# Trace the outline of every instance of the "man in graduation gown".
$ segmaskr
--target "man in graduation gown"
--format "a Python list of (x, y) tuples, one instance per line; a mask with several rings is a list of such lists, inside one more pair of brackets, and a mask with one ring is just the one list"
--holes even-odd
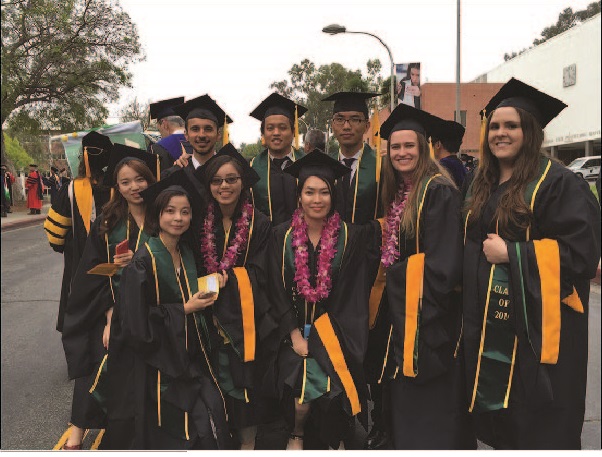
[(110, 195), (109, 190), (101, 185), (104, 167), (108, 165), (110, 151), (112, 144), (108, 137), (93, 131), (84, 136), (82, 140), (83, 151), (78, 172), (79, 176), (67, 185), (62, 186), (57, 196), (55, 204), (51, 206), (44, 224), (44, 229), (51, 247), (56, 251), (64, 255), (64, 269), (56, 330), (62, 332), (64, 314), (72, 281), (84, 250), (86, 240), (92, 223), (100, 212), (102, 207), (108, 200)]
[(462, 188), (467, 172), (462, 162), (457, 155), (460, 149), (464, 135), (465, 129), (462, 125), (454, 121), (444, 120), (440, 120), (435, 132), (431, 136), (431, 143), (433, 148), (435, 159), (439, 160), (440, 164), (446, 168), (458, 188)]
[[(353, 171), (337, 182), (337, 209), (345, 222), (363, 224), (378, 217), (381, 168), (381, 158), (370, 146), (363, 141), (363, 135), (370, 130), (369, 114), (367, 100), (377, 96), (375, 93), (339, 92), (326, 97), (322, 101), (334, 101), (332, 124), (333, 133), (339, 143), (339, 151), (337, 159)], [(365, 369), (374, 406), (372, 413), (373, 425), (366, 443), (366, 449), (380, 449), (389, 447), (382, 416), (382, 387), (378, 382), (382, 360), (378, 361), (376, 355), (383, 352), (379, 349), (385, 343), (387, 328), (383, 323), (379, 313), (372, 312), (373, 318), (370, 322), (370, 334)], [(375, 295), (373, 307), (379, 308), (380, 304), (379, 298)]]
[(43, 197), (43, 183), (42, 178), (37, 168), (38, 168), (37, 164), (30, 164), (30, 171), (25, 184), (27, 193), (27, 206), (30, 211), (30, 215), (40, 214), (41, 212)]
[(291, 176), (281, 171), (286, 167), (305, 155), (299, 150), (293, 149), (293, 141), (298, 132), (296, 120), (306, 112), (306, 108), (276, 93), (273, 93), (251, 112), (250, 116), (261, 121), (261, 133), (267, 147), (252, 160), (251, 165), (260, 177), (260, 181), (253, 186), (253, 197), (255, 206), (262, 212), (269, 217), (274, 226), (290, 219), (297, 206), (296, 180)]
[(54, 204), (59, 191), (62, 184), (62, 178), (60, 177), (58, 168), (52, 166), (50, 176), (46, 178), (43, 178), (44, 185), (48, 187), (50, 191), (51, 199), (51, 204)]
[(148, 151), (158, 155), (161, 159), (161, 170), (165, 170), (173, 166), (174, 161), (181, 156), (183, 152), (192, 153), (190, 144), (186, 140), (183, 119), (174, 112), (174, 107), (184, 103), (184, 97), (177, 97), (172, 99), (162, 100), (149, 105), (150, 113), (150, 119), (156, 119), (158, 129), (162, 138), (156, 143), (149, 145)]

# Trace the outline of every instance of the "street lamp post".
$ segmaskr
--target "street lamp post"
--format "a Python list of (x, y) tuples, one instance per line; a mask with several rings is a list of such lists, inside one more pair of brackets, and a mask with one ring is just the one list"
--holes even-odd
[(336, 24), (332, 24), (323, 28), (322, 32), (332, 35), (343, 33), (360, 34), (368, 35), (375, 38), (384, 46), (388, 53), (390, 60), (391, 77), (390, 78), (390, 109), (392, 113), (394, 106), (394, 82), (395, 78), (394, 67), (394, 62), (393, 57), (391, 51), (388, 46), (384, 43), (382, 39), (375, 35), (371, 33), (365, 32), (351, 31), (347, 30), (345, 26), (343, 26)]

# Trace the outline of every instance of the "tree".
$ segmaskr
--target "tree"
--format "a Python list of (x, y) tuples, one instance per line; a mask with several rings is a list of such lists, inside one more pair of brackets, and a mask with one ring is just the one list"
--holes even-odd
[[(298, 64), (294, 64), (288, 72), (289, 79), (274, 82), (269, 86), (282, 95), (308, 108), (308, 112), (304, 115), (303, 119), (308, 126), (325, 130), (332, 115), (332, 105), (320, 101), (326, 96), (333, 93), (343, 91), (356, 91), (360, 92), (375, 91), (382, 87), (383, 80), (380, 71), (382, 67), (379, 59), (369, 60), (367, 64), (367, 75), (363, 76), (361, 70), (351, 70), (338, 63), (317, 66), (308, 59), (304, 59)], [(300, 133), (304, 134), (306, 130), (305, 124), (300, 123)]]
[(137, 98), (135, 98), (127, 104), (120, 112), (120, 122), (128, 122), (140, 120), (142, 124), (145, 131), (148, 129), (150, 124), (149, 117), (150, 119), (150, 107), (148, 103), (144, 103), (138, 102)]
[(249, 161), (259, 154), (263, 150), (263, 146), (260, 138), (254, 143), (250, 144), (242, 143), (240, 148), (242, 156)]
[[(580, 11), (574, 12), (571, 7), (566, 8), (560, 13), (556, 24), (550, 26), (543, 29), (541, 33), (541, 38), (537, 38), (533, 41), (533, 45), (537, 46), (577, 25), (601, 12), (601, 1), (589, 3), (586, 9)], [(521, 50), (520, 52), (514, 52), (510, 54), (506, 53), (503, 60), (507, 61), (521, 54), (532, 47)]]
[(6, 154), (7, 159), (11, 162), (14, 167), (15, 171), (21, 171), (27, 168), (29, 164), (33, 162), (33, 159), (29, 156), (25, 150), (21, 145), (18, 140), (12, 138), (5, 133), (3, 133), (3, 140), (5, 144)]
[(2, 49), (2, 97), (1, 120), (3, 130), (10, 119), (18, 113), (35, 121), (45, 130), (54, 129), (75, 131), (91, 127), (104, 121), (108, 113), (105, 103), (117, 100), (119, 87), (130, 86), (131, 75), (127, 70), (128, 65), (143, 58), (136, 28), (129, 16), (117, 3), (110, 0), (66, 0), (58, 2), (51, 0), (2, 0)]

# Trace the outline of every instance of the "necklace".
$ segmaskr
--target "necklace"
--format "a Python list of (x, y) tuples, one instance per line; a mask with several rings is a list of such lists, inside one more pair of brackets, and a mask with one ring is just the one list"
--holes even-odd
[(209, 274), (224, 270), (228, 270), (234, 266), (237, 258), (247, 241), (249, 234), (249, 229), (253, 211), (253, 206), (247, 199), (242, 206), (241, 216), (237, 221), (234, 228), (235, 232), (220, 262), (217, 259), (217, 251), (215, 243), (214, 225), (215, 223), (215, 207), (213, 202), (209, 204), (204, 222), (202, 231), (201, 252), (203, 256), (206, 268)]
[(404, 182), (399, 189), (394, 200), (390, 205), (387, 213), (386, 224), (383, 236), (383, 241), (381, 249), (381, 263), (386, 267), (390, 266), (400, 257), (399, 244), (399, 225), (404, 212), (408, 196), (411, 190), (412, 186), (411, 182)]
[(303, 210), (299, 208), (293, 213), (292, 224), (292, 245), (294, 252), (295, 276), (294, 276), (297, 292), (309, 302), (314, 303), (329, 297), (331, 287), (330, 268), (337, 251), (335, 246), (338, 239), (340, 224), (340, 215), (336, 212), (326, 220), (320, 238), (321, 249), (318, 258), (316, 280), (316, 286), (312, 288), (309, 281), (310, 273), (308, 262), (309, 262), (307, 224), (303, 216)]

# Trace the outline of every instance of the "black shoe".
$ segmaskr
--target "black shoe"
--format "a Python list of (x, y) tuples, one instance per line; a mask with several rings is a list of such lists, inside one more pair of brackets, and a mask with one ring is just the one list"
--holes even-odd
[(392, 449), (391, 443), (387, 434), (387, 433), (380, 429), (376, 429), (373, 427), (369, 434), (368, 434), (364, 448), (366, 450), (377, 450)]

